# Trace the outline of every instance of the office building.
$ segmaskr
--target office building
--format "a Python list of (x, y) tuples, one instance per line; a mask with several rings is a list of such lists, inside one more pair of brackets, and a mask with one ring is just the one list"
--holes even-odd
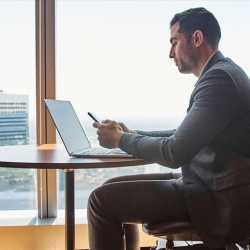
[(29, 107), (29, 102), (28, 95), (10, 94), (5, 93), (0, 89), (0, 146), (11, 145), (21, 145), (28, 144), (29, 140), (29, 111), (28, 113)]

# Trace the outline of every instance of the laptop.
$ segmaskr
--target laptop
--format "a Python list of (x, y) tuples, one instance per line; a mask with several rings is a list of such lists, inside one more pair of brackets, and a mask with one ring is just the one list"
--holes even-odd
[(73, 108), (72, 104), (68, 101), (63, 101), (48, 99), (44, 99), (47, 108), (51, 116), (57, 130), (66, 148), (69, 155), (74, 157), (85, 158), (92, 158), (109, 157), (111, 158), (116, 157), (125, 158), (129, 157), (130, 159), (133, 155), (128, 154), (120, 149), (109, 149), (101, 147), (97, 147), (95, 148), (91, 146), (87, 137)]

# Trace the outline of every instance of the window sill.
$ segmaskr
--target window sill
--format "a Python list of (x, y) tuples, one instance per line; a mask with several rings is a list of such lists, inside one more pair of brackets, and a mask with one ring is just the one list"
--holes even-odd
[[(12, 210), (14, 211), (1, 211), (0, 214), (0, 227), (17, 226), (33, 226), (60, 225), (65, 225), (65, 211), (63, 210), (58, 210), (58, 214), (57, 218), (38, 218), (37, 211), (38, 210), (26, 210), (22, 211), (16, 210)], [(75, 224), (78, 225), (82, 225), (87, 224), (87, 210), (85, 209), (77, 209), (75, 212)]]

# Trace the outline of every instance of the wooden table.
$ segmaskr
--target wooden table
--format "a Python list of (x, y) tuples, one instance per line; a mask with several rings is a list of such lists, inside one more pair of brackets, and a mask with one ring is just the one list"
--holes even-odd
[(50, 144), (46, 144), (39, 146), (35, 145), (15, 146), (0, 147), (0, 167), (15, 168), (47, 169), (61, 169), (65, 171), (65, 237), (66, 241), (65, 250), (75, 250), (75, 199), (74, 201), (75, 193), (74, 170), (78, 169), (99, 168), (105, 168), (120, 167), (141, 165), (146, 164), (145, 160), (133, 158), (103, 158), (93, 159), (73, 158), (68, 155), (65, 149), (62, 145)]

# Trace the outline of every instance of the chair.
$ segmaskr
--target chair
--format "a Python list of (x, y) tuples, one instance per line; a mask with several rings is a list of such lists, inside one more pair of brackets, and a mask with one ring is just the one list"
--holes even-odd
[[(174, 241), (200, 241), (200, 239), (193, 229), (193, 224), (189, 221), (173, 221), (171, 222), (153, 223), (147, 224), (143, 224), (142, 227), (143, 231), (147, 234), (165, 239), (167, 240), (166, 245), (166, 250), (170, 250), (174, 249)], [(152, 250), (155, 248), (151, 248)]]
[[(202, 241), (196, 233), (191, 222), (192, 221), (173, 221), (171, 222), (153, 223), (147, 224), (143, 224), (142, 227), (143, 231), (148, 234), (154, 236), (162, 238), (167, 240), (166, 244), (166, 248), (162, 248), (159, 250), (187, 249), (212, 249), (207, 247), (203, 244), (197, 244), (192, 247), (191, 246), (183, 247), (174, 247), (174, 241)], [(215, 250), (215, 249), (219, 250), (229, 250), (238, 249), (236, 246), (232, 245), (229, 246), (220, 248), (212, 248)], [(246, 245), (250, 244), (249, 240), (239, 244), (242, 246), (246, 246), (247, 247), (242, 249), (249, 249)], [(156, 248), (156, 247), (151, 247), (151, 250), (157, 249)]]

